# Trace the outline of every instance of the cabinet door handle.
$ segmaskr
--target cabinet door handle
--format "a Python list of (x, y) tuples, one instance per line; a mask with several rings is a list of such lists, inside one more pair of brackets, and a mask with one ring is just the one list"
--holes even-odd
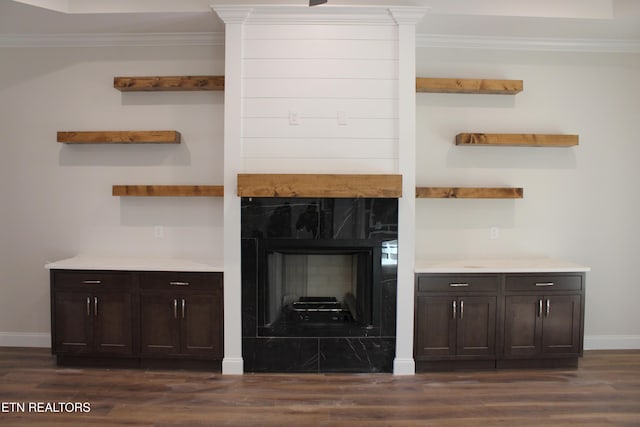
[(457, 304), (455, 300), (452, 303), (452, 318), (455, 319), (457, 318)]
[(547, 287), (554, 286), (554, 282), (541, 282), (539, 283), (535, 283), (535, 286), (538, 287)]
[(542, 315), (543, 305), (543, 301), (544, 300), (540, 299), (538, 301), (538, 317), (541, 317)]
[(84, 279), (83, 284), (101, 284), (101, 281), (99, 280), (85, 280)]
[(550, 311), (550, 299), (548, 299), (546, 300), (545, 317), (549, 317)]
[(470, 285), (467, 283), (450, 283), (449, 287), (467, 287)]
[(181, 311), (182, 319), (186, 318), (185, 317), (185, 309), (186, 303), (184, 297), (181, 301)]
[(463, 319), (464, 313), (464, 302), (462, 299), (460, 302), (460, 319)]
[(168, 283), (172, 286), (188, 286), (191, 284), (188, 282), (175, 281), (171, 281)]
[(86, 302), (86, 306), (87, 316), (90, 316), (91, 314), (91, 308), (90, 310), (91, 302), (90, 297), (87, 297)]
[(97, 296), (95, 297), (94, 298), (94, 317), (97, 317), (98, 315), (98, 301), (99, 301)]
[(173, 305), (174, 319), (177, 319), (177, 299), (174, 299), (173, 301)]

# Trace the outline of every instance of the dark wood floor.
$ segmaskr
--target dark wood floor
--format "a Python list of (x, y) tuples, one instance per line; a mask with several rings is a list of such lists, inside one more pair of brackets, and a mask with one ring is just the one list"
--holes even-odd
[[(179, 425), (281, 426), (329, 425), (342, 426), (566, 426), (640, 426), (640, 351), (587, 352), (578, 370), (519, 370), (480, 372), (434, 373), (403, 377), (388, 374), (330, 375), (294, 375), (252, 374), (241, 376), (224, 376), (213, 373), (176, 371), (150, 371), (118, 369), (58, 368), (47, 349), (0, 348), (0, 425), (163, 426)], [(56, 402), (89, 402), (90, 412), (57, 413), (40, 412)], [(43, 402), (36, 412), (29, 413), (28, 402)], [(15, 406), (10, 411), (11, 402), (24, 403), (25, 413)], [(64, 409), (52, 405), (49, 410)]]

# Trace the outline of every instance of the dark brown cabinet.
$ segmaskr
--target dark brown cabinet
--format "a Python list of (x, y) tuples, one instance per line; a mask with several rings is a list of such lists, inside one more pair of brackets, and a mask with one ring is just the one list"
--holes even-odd
[[(497, 307), (498, 275), (444, 276), (422, 276), (418, 277), (416, 301), (414, 354), (418, 366), (426, 364), (423, 362), (478, 360), (494, 360), (496, 356)], [(455, 363), (431, 363), (431, 367), (452, 365)]]
[(141, 283), (140, 308), (140, 338), (141, 354), (150, 356), (155, 355), (188, 356), (208, 358), (222, 358), (222, 300), (220, 279), (216, 277), (185, 273), (174, 274), (154, 273), (142, 274)]
[(132, 366), (188, 367), (191, 360), (194, 365), (220, 370), (223, 353), (223, 328), (222, 273), (150, 272), (128, 272), (51, 270), (52, 353), (56, 355), (58, 363), (62, 365), (86, 364)]
[(464, 368), (552, 367), (575, 367), (583, 351), (584, 319), (584, 273), (561, 273), (527, 274), (482, 274), (416, 274), (416, 294), (414, 351), (417, 371)]
[(536, 358), (540, 359), (557, 358), (577, 358), (582, 354), (583, 342), (583, 307), (584, 303), (582, 275), (512, 275), (507, 277), (505, 284), (504, 358), (511, 359)]
[(66, 272), (58, 275), (54, 281), (52, 316), (56, 326), (52, 332), (53, 350), (59, 354), (94, 354), (131, 355), (133, 350), (131, 304), (131, 279), (126, 275), (114, 273), (78, 273)]

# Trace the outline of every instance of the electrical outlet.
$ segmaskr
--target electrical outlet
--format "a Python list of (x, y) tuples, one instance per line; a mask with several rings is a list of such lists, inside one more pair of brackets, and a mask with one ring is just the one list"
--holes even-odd
[(498, 227), (492, 227), (490, 230), (490, 238), (493, 240), (499, 239), (500, 235), (500, 231)]

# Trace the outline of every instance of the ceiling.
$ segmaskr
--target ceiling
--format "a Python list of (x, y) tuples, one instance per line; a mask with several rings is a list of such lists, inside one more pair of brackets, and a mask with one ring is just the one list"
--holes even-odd
[[(328, 0), (328, 4), (316, 8), (328, 7), (382, 5), (427, 7), (429, 11), (419, 24), (417, 30), (419, 35), (499, 37), (561, 39), (618, 40), (640, 42), (640, 0), (417, 0), (411, 1), (367, 0)], [(224, 25), (212, 10), (211, 5), (236, 5), (243, 4), (307, 6), (307, 0), (250, 0), (246, 1), (200, 0), (0, 0), (0, 35), (87, 34), (188, 33), (223, 33)]]

